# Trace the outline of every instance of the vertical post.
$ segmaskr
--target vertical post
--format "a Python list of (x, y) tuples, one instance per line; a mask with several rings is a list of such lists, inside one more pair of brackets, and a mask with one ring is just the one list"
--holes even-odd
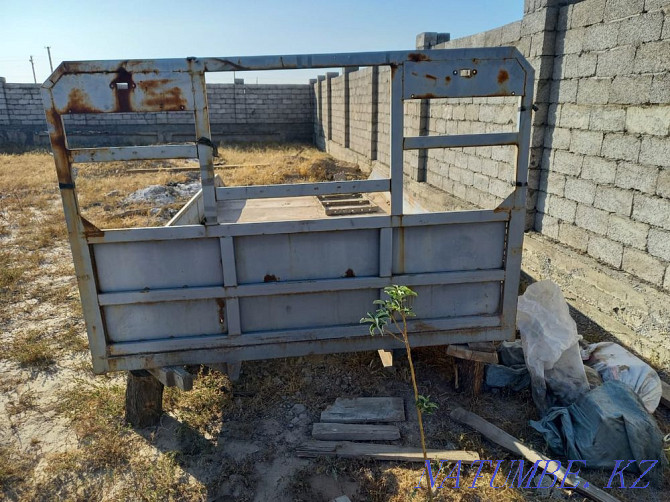
[(51, 54), (50, 49), (52, 47), (48, 46), (45, 46), (46, 49), (48, 53), (48, 56), (50, 68), (51, 73), (53, 73), (53, 67)]
[(404, 132), (404, 105), (402, 93), (403, 89), (403, 67), (391, 66), (390, 91), (390, 164), (391, 186), (391, 216), (399, 216), (403, 214), (403, 156), (404, 152), (403, 148)]
[(379, 83), (379, 67), (374, 65), (371, 69), (371, 101), (370, 146), (370, 160), (377, 160), (378, 151), (379, 129), (379, 95), (378, 91)]
[(339, 73), (335, 72), (327, 72), (326, 75), (327, 103), (327, 139), (332, 141), (332, 78), (337, 77)]
[(34, 81), (35, 84), (37, 84), (36, 76), (35, 72), (33, 56), (31, 55), (29, 59), (29, 61), (31, 64)]
[(515, 335), (515, 323), (521, 262), (522, 258), (523, 236), (525, 224), (528, 165), (530, 145), (531, 116), (534, 88), (534, 72), (531, 67), (527, 65), (526, 70), (525, 94), (521, 98), (518, 118), (519, 140), (516, 161), (516, 174), (514, 179), (513, 206), (510, 210), (510, 219), (507, 230), (507, 240), (505, 252), (505, 275), (502, 304), (502, 312), (503, 326), (510, 334), (511, 340)]
[(325, 127), (323, 115), (323, 82), (326, 76), (320, 75), (317, 78), (317, 100), (318, 98), (317, 107), (317, 122), (319, 129), (319, 137), (324, 138), (324, 150), (325, 148)]
[(162, 401), (164, 385), (160, 382), (147, 371), (141, 370), (128, 372), (125, 400), (125, 411), (126, 421), (135, 428), (142, 428), (157, 425), (162, 414)]
[(190, 70), (194, 96), (195, 110), (194, 110), (198, 157), (200, 166), (205, 225), (215, 225), (218, 221), (213, 165), (214, 143), (212, 142), (208, 112), (205, 79), (203, 71)]
[(345, 67), (343, 70), (343, 77), (344, 121), (344, 148), (350, 148), (350, 78), (349, 74), (353, 71), (357, 70), (357, 68), (351, 67)]
[(49, 83), (47, 87), (43, 87), (41, 91), (46, 113), (46, 118), (58, 179), (68, 234), (87, 331), (89, 346), (91, 352), (93, 369), (95, 373), (103, 373), (108, 370), (106, 336), (100, 308), (98, 301), (98, 289), (92, 264), (91, 250), (87, 242), (83, 219), (80, 215), (71, 164), (68, 154), (65, 131), (61, 117), (56, 111)]

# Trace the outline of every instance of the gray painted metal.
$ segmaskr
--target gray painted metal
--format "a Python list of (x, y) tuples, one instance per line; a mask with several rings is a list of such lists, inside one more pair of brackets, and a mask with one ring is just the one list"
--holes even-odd
[[(388, 284), (407, 284), (419, 293), (414, 305), (418, 318), (408, 323), (413, 346), (422, 346), (513, 338), (522, 241), (534, 71), (515, 48), (469, 49), (225, 58), (71, 62), (62, 63), (43, 85), (42, 93), (95, 371), (103, 372), (200, 363), (205, 364), (236, 363), (243, 360), (399, 347), (392, 337), (370, 337), (359, 321)], [(391, 67), (390, 96), (391, 137), (389, 176), (366, 181), (299, 184), (265, 187), (224, 187), (214, 175), (204, 72), (217, 71), (374, 66)], [(165, 227), (101, 230), (81, 218), (71, 164), (79, 162), (197, 157), (203, 188)], [(403, 209), (403, 150), (497, 144), (517, 145), (516, 177), (512, 195), (496, 210), (408, 214)], [(473, 96), (518, 96), (521, 101), (517, 133), (404, 138), (403, 100)], [(190, 144), (135, 147), (68, 149), (63, 114), (156, 112), (160, 111), (191, 111), (195, 119), (194, 141)], [(251, 221), (221, 222), (221, 212), (231, 200), (243, 200), (241, 207), (257, 198), (283, 198), (390, 191), (390, 213), (282, 220), (281, 214)]]

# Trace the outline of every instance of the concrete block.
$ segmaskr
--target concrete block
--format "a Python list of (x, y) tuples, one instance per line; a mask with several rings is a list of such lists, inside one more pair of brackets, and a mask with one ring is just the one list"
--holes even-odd
[(654, 228), (649, 229), (647, 248), (650, 254), (663, 260), (670, 261), (670, 232)]
[(574, 176), (578, 176), (581, 171), (583, 161), (583, 157), (580, 155), (560, 150), (559, 150), (554, 153), (553, 162), (551, 166), (552, 170), (557, 172)]
[[(667, 72), (654, 75), (651, 86), (649, 100), (650, 103), (666, 103), (670, 102), (670, 73)], [(670, 21), (666, 24), (670, 25)]]
[(623, 252), (623, 245), (601, 236), (593, 235), (589, 240), (587, 250), (588, 254), (601, 261), (617, 269), (621, 267)]
[[(564, 196), (564, 192), (566, 180), (566, 176), (560, 173), (552, 171), (542, 171), (542, 179), (547, 179), (544, 183), (544, 187), (546, 192), (563, 197)], [(542, 187), (542, 180), (541, 184)]]
[(656, 190), (656, 194), (666, 198), (670, 198), (670, 169), (661, 169), (659, 175)]
[(668, 58), (668, 54), (670, 54), (670, 40), (664, 40), (660, 41), (652, 42), (641, 44), (636, 53), (634, 68), (635, 73), (656, 73), (667, 72)]
[(636, 162), (639, 156), (641, 143), (640, 139), (634, 136), (630, 135), (614, 133), (609, 133), (605, 135), (601, 151), (602, 155), (607, 158), (621, 160), (627, 160), (632, 162)]
[(603, 140), (603, 133), (595, 131), (573, 130), (572, 133), (570, 145), (570, 151), (587, 155), (599, 155), (600, 153)]
[(567, 177), (565, 187), (565, 197), (571, 200), (587, 204), (593, 204), (595, 198), (596, 188), (596, 184), (590, 180), (578, 179), (580, 178)]
[(577, 104), (599, 104), (603, 105), (608, 103), (611, 83), (611, 78), (586, 78), (584, 79), (579, 79), (577, 98)]
[(622, 76), (615, 76), (610, 88), (610, 103), (630, 105), (649, 103), (651, 89), (652, 75), (644, 75)]
[(630, 246), (641, 250), (645, 250), (647, 242), (647, 238), (649, 231), (649, 225), (642, 223), (636, 222), (627, 217), (622, 217), (614, 214), (610, 216), (609, 227), (607, 235), (610, 238), (627, 246)]
[(589, 232), (572, 224), (564, 222), (559, 222), (559, 233), (558, 240), (563, 243), (573, 248), (583, 252), (587, 251), (590, 236)]
[(643, 137), (641, 149), (639, 158), (641, 163), (664, 167), (670, 167), (670, 137), (666, 136), (662, 137)]
[(590, 1), (576, 3), (572, 6), (572, 10), (570, 18), (570, 27), (575, 28), (575, 27), (588, 26), (593, 24), (602, 22), (604, 18), (605, 4), (606, 4), (605, 0), (588, 0)]
[(663, 285), (663, 288), (669, 291), (670, 291), (670, 266), (669, 264), (666, 270), (665, 277)]
[(545, 204), (546, 208), (544, 212), (552, 216), (569, 223), (574, 223), (577, 205), (576, 202), (554, 195), (549, 195)]
[(612, 187), (605, 187), (599, 186), (596, 192), (596, 196), (594, 206), (600, 209), (611, 212), (620, 214), (625, 216), (629, 216), (633, 205), (633, 192)]
[(590, 130), (615, 132), (624, 131), (626, 112), (623, 108), (616, 107), (596, 107), (591, 110), (589, 128)]
[(546, 214), (541, 213), (537, 212), (535, 220), (535, 229), (542, 234), (555, 239), (558, 239), (559, 231), (559, 220)]
[(654, 197), (639, 193), (634, 194), (633, 210), (632, 215), (635, 220), (647, 223), (670, 231), (670, 218), (667, 217), (670, 213), (670, 200), (663, 198)]
[(590, 107), (566, 103), (561, 107), (559, 126), (564, 127), (571, 128), (588, 129), (590, 117)]
[(624, 250), (623, 256), (622, 269), (640, 278), (657, 285), (662, 285), (663, 277), (665, 270), (665, 265), (659, 260), (651, 256), (644, 252), (634, 249), (628, 248)]
[(638, 14), (644, 9), (644, 0), (607, 0), (604, 12), (604, 19), (606, 22), (631, 16)]
[(563, 74), (564, 77), (569, 78), (580, 78), (594, 76), (596, 71), (597, 63), (597, 55), (593, 53), (581, 53), (577, 54), (567, 54), (564, 59), (565, 68)]
[(609, 213), (584, 204), (578, 204), (575, 219), (575, 223), (580, 227), (601, 235), (606, 235), (608, 229)]
[(619, 23), (608, 23), (606, 24), (595, 24), (587, 28), (584, 34), (583, 49), (585, 51), (597, 51), (606, 50), (611, 48), (617, 46), (617, 40), (619, 33)]
[(511, 44), (517, 41), (521, 38), (521, 21), (518, 21), (502, 26), (501, 43), (504, 44)]
[(637, 45), (641, 43), (659, 40), (661, 37), (663, 22), (663, 13), (657, 10), (656, 12), (646, 13), (624, 19), (620, 23), (618, 38), (618, 45), (632, 44)]
[(610, 184), (614, 183), (617, 169), (617, 164), (615, 161), (606, 159), (598, 156), (588, 156), (584, 158), (582, 166), (581, 177), (584, 179), (594, 180), (598, 184)]
[(618, 165), (616, 176), (615, 185), (621, 188), (638, 190), (652, 195), (655, 191), (659, 173), (659, 169), (654, 166), (641, 165), (636, 163), (631, 163), (623, 162)]
[(544, 142), (544, 146), (548, 148), (559, 149), (565, 150), (569, 149), (571, 137), (571, 132), (568, 128), (552, 127), (548, 127), (545, 132)]
[(549, 99), (553, 102), (560, 103), (575, 103), (577, 96), (578, 85), (579, 79), (570, 79), (568, 80), (559, 80), (552, 82)]

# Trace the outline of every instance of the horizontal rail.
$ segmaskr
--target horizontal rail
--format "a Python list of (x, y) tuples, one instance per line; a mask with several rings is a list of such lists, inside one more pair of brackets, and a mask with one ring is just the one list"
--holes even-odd
[[(109, 344), (109, 353), (111, 357), (148, 353), (152, 355), (160, 351), (180, 351), (197, 349), (242, 348), (256, 345), (275, 344), (288, 345), (292, 343), (322, 341), (331, 341), (336, 342), (340, 339), (368, 339), (379, 344), (381, 340), (393, 337), (371, 337), (366, 326), (359, 324), (351, 325), (293, 330), (283, 330), (245, 333), (239, 336), (215, 335), (206, 335), (187, 337), (166, 338), (133, 342), (118, 342)], [(500, 315), (481, 315), (458, 317), (443, 319), (425, 319), (418, 321), (408, 321), (408, 331), (421, 334), (453, 330), (463, 330), (501, 327)], [(419, 338), (413, 338), (413, 346), (417, 344)], [(444, 334), (447, 339), (455, 335)]]
[(198, 158), (197, 146), (193, 145), (164, 145), (162, 146), (133, 146), (94, 148), (71, 149), (69, 153), (71, 161), (75, 163), (122, 161), (149, 159), (187, 159)]
[(441, 285), (504, 281), (506, 271), (498, 269), (491, 270), (457, 271), (404, 275), (396, 275), (389, 277), (370, 277), (312, 280), (245, 284), (226, 287), (209, 287), (179, 288), (125, 292), (102, 293), (97, 296), (101, 306), (177, 301), (187, 301), (239, 297), (271, 296), (355, 290), (375, 288), (380, 289), (395, 283), (405, 284), (410, 286)]
[(183, 239), (191, 239), (296, 233), (339, 231), (406, 227), (451, 224), (461, 224), (508, 221), (510, 217), (509, 210), (498, 209), (494, 210), (478, 210), (415, 214), (399, 217), (362, 215), (311, 220), (305, 220), (219, 224), (207, 227), (203, 225), (185, 225), (166, 227), (149, 227), (126, 229), (104, 229), (101, 234), (87, 236), (87, 243), (92, 244), (159, 241)]
[(390, 179), (381, 179), (379, 180), (369, 180), (334, 182), (301, 183), (297, 184), (245, 186), (237, 187), (221, 187), (216, 189), (216, 196), (218, 201), (229, 200), (242, 200), (264, 198), (273, 198), (320, 195), (359, 193), (382, 192), (390, 190)]
[(519, 141), (519, 132), (511, 133), (499, 133), (477, 134), (458, 135), (442, 136), (417, 136), (404, 138), (403, 147), (406, 150), (419, 149), (444, 148), (488, 146), (518, 145)]

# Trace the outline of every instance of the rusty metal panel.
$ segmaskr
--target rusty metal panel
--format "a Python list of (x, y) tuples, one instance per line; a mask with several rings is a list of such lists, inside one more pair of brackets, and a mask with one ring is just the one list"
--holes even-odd
[(191, 111), (195, 109), (194, 95), (191, 90), (191, 77), (185, 73), (134, 73), (121, 66), (115, 73), (87, 73), (63, 75), (53, 89), (54, 107), (56, 112), (60, 114), (153, 112)]
[(476, 58), (464, 60), (454, 60), (446, 62), (409, 62), (404, 65), (404, 82), (403, 99), (410, 99), (453, 98), (476, 97), (515, 96), (523, 95), (525, 90), (525, 71), (515, 59), (502, 60), (498, 59), (489, 60)]

